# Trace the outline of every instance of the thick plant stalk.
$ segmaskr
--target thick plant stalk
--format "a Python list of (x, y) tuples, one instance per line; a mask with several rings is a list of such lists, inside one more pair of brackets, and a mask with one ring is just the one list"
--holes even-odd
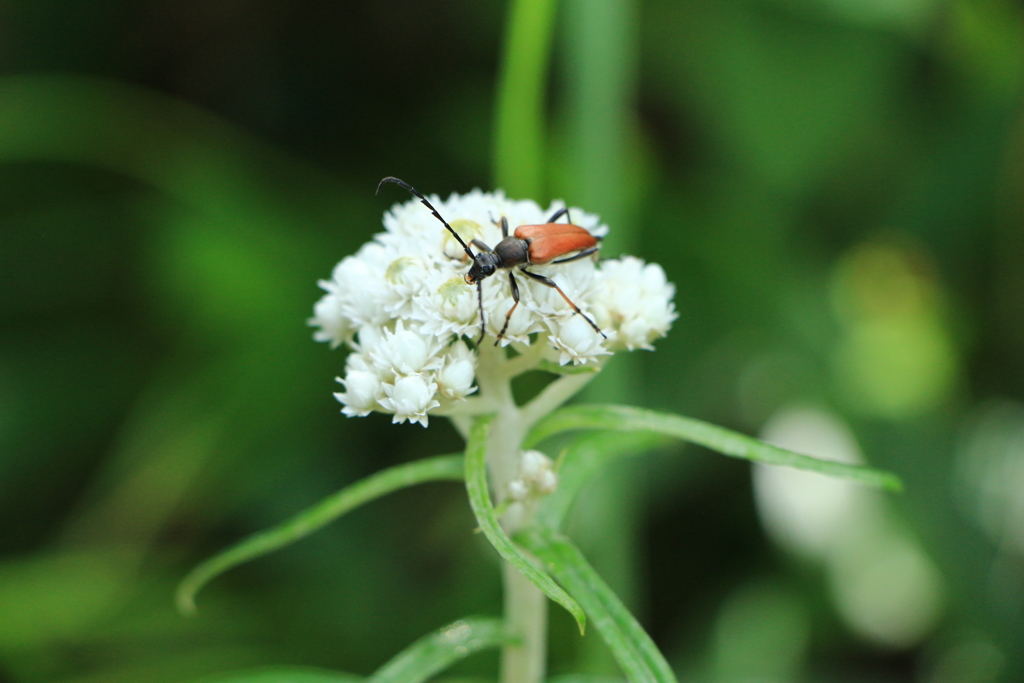
[[(505, 630), (518, 641), (503, 647), (500, 680), (504, 683), (541, 683), (545, 678), (547, 627), (547, 597), (515, 567), (505, 561), (503, 567), (505, 617)], [(504, 501), (510, 480), (517, 476), (522, 443), (534, 420), (527, 420), (514, 401), (504, 350), (485, 345), (481, 348), (477, 375), (481, 396), (492, 402), (497, 410), (489, 430), (486, 459), (492, 488), (499, 505)], [(511, 534), (530, 517), (532, 510), (512, 523), (507, 517), (502, 521), (505, 532)], [(567, 392), (560, 400), (554, 397), (545, 402), (546, 414), (572, 394)]]
[(535, 585), (508, 562), (503, 562), (503, 571), (505, 611), (505, 628), (511, 630), (520, 639), (519, 643), (508, 645), (503, 649), (501, 664), (501, 683), (540, 683), (544, 680), (546, 669), (547, 614), (547, 598)]
[[(505, 631), (518, 637), (518, 642), (503, 647), (500, 680), (504, 683), (540, 683), (544, 680), (546, 664), (547, 613), (546, 597), (538, 588), (507, 561), (503, 561), (505, 620)], [(509, 482), (516, 476), (519, 453), (526, 431), (511, 391), (510, 378), (502, 370), (505, 352), (486, 345), (481, 348), (477, 374), (481, 395), (495, 403), (497, 410), (490, 430), (487, 447), (487, 463), (493, 489), (499, 504), (503, 501)], [(505, 527), (510, 534), (516, 530)]]

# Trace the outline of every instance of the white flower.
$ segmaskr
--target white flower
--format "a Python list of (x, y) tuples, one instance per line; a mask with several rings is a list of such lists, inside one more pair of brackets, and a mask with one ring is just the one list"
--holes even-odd
[(559, 325), (550, 325), (557, 328), (552, 337), (552, 343), (560, 352), (559, 365), (565, 365), (571, 362), (577, 364), (583, 364), (596, 361), (599, 356), (612, 354), (603, 344), (604, 339), (597, 334), (587, 321), (577, 314), (566, 319)]
[(429, 264), (420, 257), (408, 255), (402, 255), (391, 261), (385, 270), (385, 278), (389, 286), (385, 290), (385, 308), (390, 317), (400, 318), (409, 316), (412, 312), (413, 298), (424, 290), (427, 277), (430, 273)]
[(321, 281), (320, 285), (329, 292), (314, 305), (314, 316), (308, 320), (309, 324), (320, 328), (314, 334), (314, 340), (324, 342), (330, 342), (331, 348), (335, 348), (348, 339), (352, 332), (350, 320), (342, 314), (340, 298), (333, 291), (334, 287), (333, 283), (328, 281)]
[(393, 423), (398, 423), (408, 420), (413, 423), (419, 422), (424, 426), (428, 425), (427, 411), (440, 405), (438, 401), (432, 399), (438, 386), (434, 383), (429, 383), (418, 374), (400, 378), (392, 385), (385, 384), (384, 389), (388, 397), (379, 400), (380, 404), (387, 410), (394, 412)]
[(411, 317), (422, 322), (421, 329), (423, 333), (441, 338), (464, 335), (473, 336), (479, 329), (478, 306), (475, 288), (468, 286), (462, 276), (449, 277), (450, 273), (436, 268), (430, 275), (423, 292), (414, 299)]
[(335, 398), (345, 406), (342, 412), (348, 416), (364, 416), (376, 409), (378, 400), (384, 395), (384, 384), (376, 373), (371, 370), (363, 358), (357, 354), (351, 354), (346, 364), (347, 370), (345, 378), (337, 378), (338, 382), (343, 384), (346, 391), (342, 393), (335, 393)]
[(602, 267), (595, 298), (596, 317), (599, 325), (618, 332), (613, 348), (638, 349), (652, 349), (651, 342), (666, 334), (672, 323), (677, 317), (672, 301), (674, 286), (668, 282), (661, 267), (656, 264), (646, 264), (637, 257), (625, 256), (620, 259), (605, 262)]
[(399, 319), (394, 331), (384, 329), (383, 338), (368, 352), (374, 364), (386, 379), (396, 375), (407, 375), (425, 370), (438, 368), (440, 361), (436, 356), (440, 346), (434, 337), (421, 334), (418, 330), (404, 328), (403, 320)]
[(462, 399), (476, 390), (472, 385), (475, 377), (475, 371), (474, 354), (461, 339), (453, 344), (442, 368), (437, 374), (437, 380), (440, 394), (449, 399)]
[[(530, 346), (530, 334), (543, 331), (542, 316), (536, 309), (533, 303), (535, 291), (522, 286), (523, 277), (517, 279), (520, 284), (520, 303), (511, 317), (500, 342), (502, 348), (511, 344), (519, 344), (523, 346)], [(487, 317), (488, 334), (495, 336), (500, 332), (506, 321), (506, 315), (515, 303), (507, 286), (498, 295), (489, 300), (494, 302), (492, 312)]]
[(380, 327), (373, 325), (365, 325), (359, 328), (355, 339), (349, 343), (356, 351), (365, 352), (375, 349), (384, 337), (384, 332)]
[(388, 317), (383, 305), (386, 292), (376, 284), (383, 276), (384, 270), (372, 257), (378, 255), (379, 249), (370, 247), (380, 247), (371, 243), (363, 247), (357, 256), (344, 259), (335, 269), (332, 275), (333, 290), (339, 299), (339, 309), (343, 315), (350, 320), (353, 326), (360, 326), (370, 324), (383, 324)]
[[(360, 416), (378, 410), (394, 413), (394, 420), (427, 423), (427, 413), (438, 408), (448, 412), (477, 391), (478, 351), (475, 345), (481, 330), (481, 303), (486, 322), (485, 345), (492, 345), (514, 303), (507, 270), (500, 269), (478, 289), (464, 280), (473, 263), (453, 235), (415, 198), (394, 206), (384, 216), (385, 230), (335, 267), (330, 279), (319, 282), (325, 293), (313, 309), (314, 338), (336, 347), (346, 343), (352, 350), (342, 383), (346, 391), (335, 394), (348, 416)], [(530, 346), (541, 343), (536, 359), (557, 359), (560, 364), (598, 365), (616, 349), (651, 348), (652, 341), (665, 334), (676, 316), (671, 300), (675, 291), (659, 266), (630, 257), (598, 261), (596, 256), (566, 263), (529, 266), (530, 271), (553, 280), (564, 294), (513, 269), (520, 296), (500, 343), (522, 353)], [(471, 242), (477, 239), (493, 248), (502, 240), (500, 220), (506, 218), (511, 232), (521, 225), (545, 224), (561, 203), (543, 209), (533, 201), (507, 199), (502, 192), (486, 193), (476, 190), (464, 195), (451, 195), (445, 202), (433, 195), (427, 198), (475, 253), (482, 251)], [(572, 223), (601, 238), (608, 232), (597, 216), (570, 208)], [(574, 302), (587, 318), (575, 313), (566, 298)], [(588, 323), (587, 317), (600, 326), (601, 334)], [(554, 486), (553, 479), (533, 486)]]

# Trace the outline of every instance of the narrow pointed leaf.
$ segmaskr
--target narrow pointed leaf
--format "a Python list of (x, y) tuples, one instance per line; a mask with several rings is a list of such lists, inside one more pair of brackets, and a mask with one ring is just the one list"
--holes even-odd
[(580, 603), (631, 683), (677, 683), (673, 671), (648, 635), (614, 593), (593, 569), (579, 551), (570, 541), (553, 530), (538, 525), (517, 534), (514, 538), (545, 563), (545, 567)]
[(581, 674), (573, 673), (554, 676), (547, 679), (547, 683), (624, 683), (624, 679), (620, 677), (607, 676), (594, 674)]
[(847, 479), (897, 492), (902, 491), (902, 482), (895, 474), (877, 469), (815, 458), (764, 443), (753, 438), (697, 419), (625, 406), (593, 404), (572, 406), (561, 409), (544, 419), (531, 430), (525, 445), (529, 447), (556, 433), (576, 429), (596, 429), (626, 431), (644, 431), (658, 433), (703, 446), (728, 456), (774, 465), (781, 465)]
[(549, 576), (538, 568), (511, 540), (500, 525), (489, 493), (485, 462), (486, 446), (490, 417), (481, 417), (475, 421), (467, 444), (465, 460), (465, 479), (471, 506), (480, 528), (488, 540), (501, 556), (523, 574), (551, 599), (563, 606), (575, 619), (582, 635), (585, 628), (585, 615), (578, 603)]
[(418, 640), (397, 655), (367, 679), (367, 683), (421, 683), (469, 655), (484, 649), (501, 646), (514, 641), (505, 632), (500, 619), (468, 618), (456, 622)]
[(176, 598), (179, 611), (190, 614), (195, 611), (194, 599), (197, 592), (212, 579), (229, 569), (298, 541), (359, 506), (397, 490), (420, 483), (443, 480), (462, 481), (464, 469), (462, 455), (450, 455), (430, 458), (392, 467), (372, 475), (333, 494), (281, 524), (255, 534), (195, 567), (179, 585)]

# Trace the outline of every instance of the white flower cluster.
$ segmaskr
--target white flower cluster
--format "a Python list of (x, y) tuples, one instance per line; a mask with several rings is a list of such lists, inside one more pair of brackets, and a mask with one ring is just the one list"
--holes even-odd
[[(472, 264), (462, 248), (432, 213), (415, 198), (395, 206), (383, 216), (386, 230), (336, 266), (330, 279), (318, 283), (327, 293), (316, 303), (310, 324), (318, 328), (313, 337), (336, 347), (344, 343), (354, 349), (347, 359), (343, 391), (336, 394), (347, 416), (363, 416), (374, 410), (394, 413), (394, 422), (427, 422), (428, 411), (447, 408), (474, 392), (477, 353), (465, 341), (479, 338), (480, 320), (476, 287), (463, 279)], [(660, 267), (630, 256), (617, 260), (580, 259), (573, 262), (530, 267), (531, 271), (551, 278), (608, 335), (605, 340), (552, 289), (521, 274), (516, 278), (521, 300), (500, 343), (522, 353), (530, 346), (544, 345), (543, 357), (561, 364), (595, 364), (618, 349), (651, 349), (651, 342), (666, 333), (676, 316), (672, 300), (674, 290)], [(502, 192), (486, 193), (478, 190), (443, 201), (430, 196), (431, 203), (467, 243), (478, 238), (493, 248), (503, 237), (496, 222), (505, 216), (512, 231), (518, 225), (543, 224), (560, 205), (544, 210), (533, 201), (506, 199)], [(500, 270), (482, 283), (488, 345), (496, 337), (513, 302), (507, 273)], [(608, 231), (596, 216), (571, 208), (572, 221), (600, 238)]]
[(526, 450), (521, 453), (517, 477), (508, 482), (508, 497), (514, 501), (523, 501), (532, 494), (539, 494), (544, 495), (552, 493), (556, 490), (558, 481), (551, 459), (538, 450)]

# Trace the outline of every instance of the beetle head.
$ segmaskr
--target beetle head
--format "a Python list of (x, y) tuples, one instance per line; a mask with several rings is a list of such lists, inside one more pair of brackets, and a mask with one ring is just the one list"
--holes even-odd
[(469, 284), (474, 284), (494, 274), (498, 263), (498, 257), (492, 252), (479, 252), (475, 255), (473, 265), (469, 271), (465, 276), (465, 281)]

